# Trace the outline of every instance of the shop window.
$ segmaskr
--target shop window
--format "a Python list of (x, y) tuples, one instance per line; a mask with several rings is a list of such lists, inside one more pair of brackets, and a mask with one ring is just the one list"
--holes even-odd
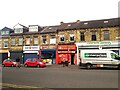
[(19, 37), (19, 40), (18, 45), (23, 45), (23, 38), (21, 37)]
[(80, 41), (85, 41), (85, 37), (84, 32), (80, 32)]
[(8, 39), (4, 39), (4, 48), (8, 48)]
[(47, 44), (47, 41), (46, 36), (42, 36), (42, 38), (43, 44)]
[(74, 34), (70, 34), (70, 41), (74, 41)]
[(60, 42), (64, 42), (64, 35), (62, 33), (60, 36)]
[(11, 41), (11, 45), (15, 45), (15, 38), (12, 38)]
[(36, 37), (38, 36), (34, 37), (34, 45), (38, 45), (38, 37)]
[(30, 45), (30, 37), (27, 37), (26, 40), (26, 45)]
[(104, 40), (109, 40), (110, 38), (109, 34), (109, 30), (105, 30), (107, 31), (104, 31)]
[(50, 44), (56, 44), (56, 36), (55, 35), (51, 35), (50, 38)]
[(49, 53), (42, 53), (41, 56), (42, 59), (50, 59), (55, 58), (55, 55), (51, 52), (47, 52)]
[(96, 35), (96, 31), (92, 31), (91, 41), (92, 39), (92, 41), (96, 41), (97, 40)]

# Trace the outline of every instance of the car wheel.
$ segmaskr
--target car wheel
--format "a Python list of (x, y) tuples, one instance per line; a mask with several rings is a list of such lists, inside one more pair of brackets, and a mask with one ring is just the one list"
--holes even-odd
[(88, 64), (86, 65), (87, 69), (91, 69), (92, 65), (90, 64)]
[(120, 70), (120, 65), (118, 65), (118, 69)]
[(11, 66), (12, 67), (14, 67), (13, 63)]
[(23, 66), (28, 67), (28, 65), (26, 64)]
[(37, 67), (39, 68), (40, 66), (38, 63)]

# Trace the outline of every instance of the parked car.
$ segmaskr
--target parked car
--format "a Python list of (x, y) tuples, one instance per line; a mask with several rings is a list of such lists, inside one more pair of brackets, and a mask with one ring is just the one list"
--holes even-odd
[(16, 61), (13, 59), (5, 59), (2, 64), (4, 68), (5, 67), (11, 67), (9, 66), (14, 67), (16, 66)]
[(24, 66), (26, 67), (31, 66), (33, 66), (36, 67), (34, 66), (39, 67), (45, 67), (46, 65), (42, 62), (40, 61), (36, 58), (29, 58), (25, 61)]

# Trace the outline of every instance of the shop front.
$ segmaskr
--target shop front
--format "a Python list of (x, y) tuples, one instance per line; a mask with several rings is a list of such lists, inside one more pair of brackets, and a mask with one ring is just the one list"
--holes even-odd
[(77, 59), (76, 56), (76, 45), (74, 44), (58, 44), (58, 45), (56, 53), (56, 64), (61, 64), (62, 62), (62, 61), (66, 60), (72, 65), (77, 64), (76, 59)]
[(76, 43), (77, 49), (77, 66), (79, 64), (80, 60), (80, 54), (81, 50), (109, 50), (113, 51), (119, 55), (120, 57), (120, 41), (95, 41), (93, 42), (86, 42), (80, 43)]
[(19, 56), (20, 60), (20, 63), (23, 64), (23, 57), (22, 59), (23, 55), (23, 51), (21, 50), (15, 50), (17, 51), (10, 50), (10, 58), (14, 59), (15, 61)]
[(42, 59), (45, 63), (46, 61), (46, 64), (55, 64), (56, 56), (56, 46), (54, 45), (50, 45), (48, 46), (44, 45), (42, 46), (41, 47), (40, 52), (41, 56), (40, 54), (41, 58), (41, 61)]
[(8, 56), (9, 54), (9, 50), (0, 50), (0, 64), (6, 59), (10, 56)]
[(38, 56), (39, 46), (23, 46), (23, 63), (29, 58), (38, 58)]

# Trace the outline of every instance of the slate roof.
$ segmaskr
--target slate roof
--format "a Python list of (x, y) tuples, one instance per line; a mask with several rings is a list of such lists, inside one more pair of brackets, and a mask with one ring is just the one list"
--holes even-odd
[(111, 19), (107, 19), (97, 20), (85, 21), (75, 22), (67, 23), (63, 23), (59, 26), (58, 30), (69, 30), (82, 29), (96, 28), (101, 28), (105, 27), (103, 28), (108, 27), (119, 26), (120, 22), (119, 24), (120, 18), (113, 18)]
[(1, 31), (10, 31), (10, 32), (14, 30), (12, 29), (7, 27), (3, 27), (5, 28), (1, 29)]
[(57, 30), (59, 26), (60, 25), (55, 25), (57, 26), (48, 26), (43, 29), (40, 33), (42, 34), (47, 33), (53, 33), (57, 32)]
[[(5, 37), (5, 36), (9, 36), (11, 32), (12, 33), (15, 31), (13, 29), (6, 27), (4, 27), (4, 28), (0, 30), (0, 36)], [(1, 35), (2, 30), (3, 31), (9, 31), (9, 34), (7, 34)]]

